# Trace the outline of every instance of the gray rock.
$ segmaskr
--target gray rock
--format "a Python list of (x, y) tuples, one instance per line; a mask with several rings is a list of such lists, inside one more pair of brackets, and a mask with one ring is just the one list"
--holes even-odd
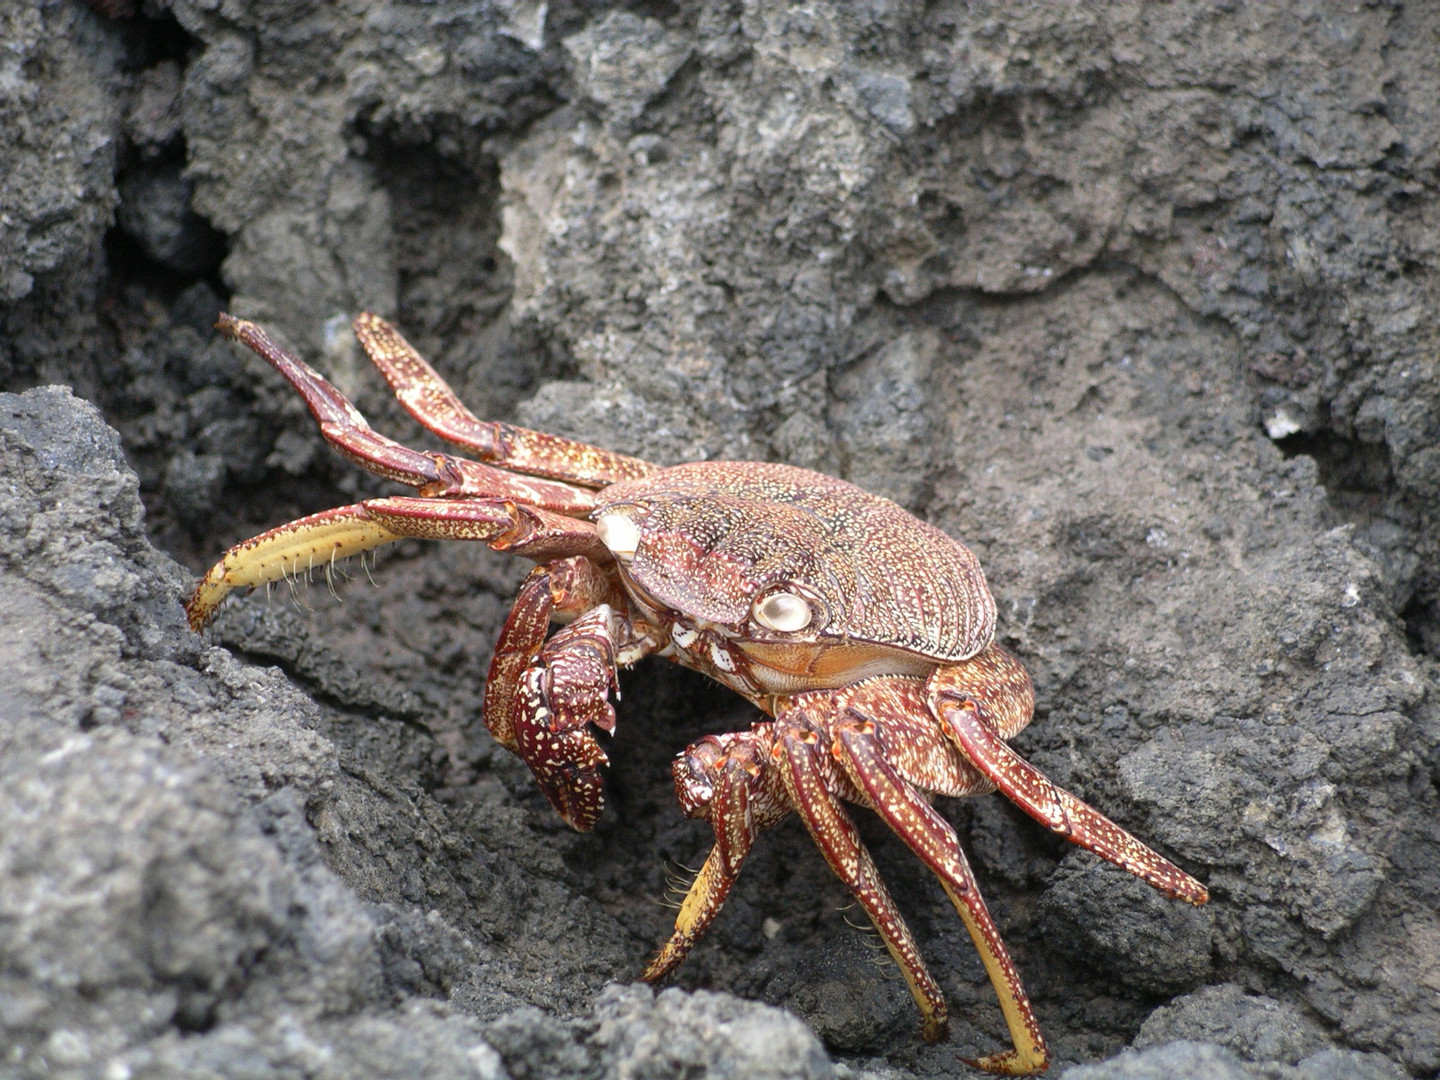
[(486, 1033), (514, 1080), (537, 1078), (675, 1076), (769, 1080), (829, 1080), (836, 1072), (814, 1035), (794, 1017), (776, 1009), (704, 991), (688, 993), (672, 988), (655, 995), (648, 987), (609, 986), (598, 996), (592, 1017), (564, 1026), (533, 1009), (515, 1011), (486, 1027)]
[(1233, 984), (1210, 986), (1180, 998), (1152, 1013), (1135, 1038), (1134, 1046), (1141, 1050), (1178, 1040), (1219, 1043), (1248, 1061), (1294, 1064), (1324, 1047), (1326, 1040), (1320, 1027), (1295, 1007), (1264, 996), (1247, 994), (1242, 988)]
[[(0, 13), (0, 389), (67, 383), (109, 421), (58, 392), (4, 399), (0, 523), (7, 693), (0, 693), (1, 905), (28, 933), (0, 940), (1, 1072), (500, 1075), (506, 1064), (485, 1026), (530, 1005), (515, 1030), (547, 1029), (598, 1072), (596, 994), (635, 972), (667, 931), (666, 867), (696, 865), (709, 840), (674, 808), (666, 763), (701, 732), (744, 727), (752, 711), (699, 680), (652, 664), (625, 674), (606, 821), (585, 838), (560, 831), (527, 777), (476, 725), (492, 640), (524, 568), (470, 547), (398, 545), (349, 583), (234, 601), (203, 641), (185, 629), (177, 599), (227, 545), (293, 517), (388, 490), (331, 454), (286, 386), (208, 332), (219, 305), (264, 319), (354, 396), (379, 429), (427, 446), (346, 336), (347, 318), (366, 306), (396, 318), (478, 414), (528, 421), (655, 458), (778, 457), (844, 474), (899, 497), (979, 552), (1002, 611), (1000, 636), (1035, 676), (1040, 714), (1015, 745), (1049, 775), (1207, 881), (1210, 907), (1179, 909), (1078, 854), (998, 799), (949, 807), (1062, 1068), (1114, 1055), (1143, 1030), (1151, 1060), (1284, 1077), (1440, 1069), (1436, 955), (1440, 901), (1440, 571), (1435, 172), (1440, 155), (1434, 12), (1425, 6), (1125, 6), (711, 3), (616, 10), (524, 2), (291, 6), (166, 0), (125, 21), (56, 0)], [(768, 833), (680, 983), (796, 1005), (876, 1074), (954, 1074), (957, 1056), (1003, 1047), (1004, 1026), (968, 937), (924, 869), (861, 813), (864, 833), (952, 1004), (952, 1044), (922, 1047), (906, 1000), (820, 960), (845, 928), (840, 891), (800, 827)], [(190, 209), (226, 240), (221, 270), (154, 273), (104, 244), (119, 201), (134, 231), (161, 203), (122, 179), (178, 166)], [(693, 1060), (717, 1061), (735, 1028), (719, 1021)]]
[(140, 246), (148, 256), (170, 270), (193, 277), (205, 276), (214, 272), (224, 254), (224, 239), (191, 209), (192, 186), (181, 176), (178, 167), (135, 170), (121, 184), (120, 195), (119, 224)]
[(1396, 1063), (1377, 1053), (1364, 1053), (1352, 1050), (1327, 1049), (1298, 1062), (1297, 1071), (1304, 1080), (1403, 1080), (1405, 1073)]
[(1210, 973), (1214, 916), (1208, 907), (1197, 908), (1168, 901), (1145, 884), (1098, 860), (1077, 855), (1066, 859), (1041, 898), (1039, 912), (1048, 937), (1058, 948), (1086, 961), (1117, 982), (1154, 994), (1174, 994), (1200, 985)]
[(1209, 1043), (1180, 1041), (1142, 1051), (1125, 1054), (1106, 1062), (1069, 1068), (1060, 1074), (1060, 1080), (1168, 1080), (1175, 1077), (1205, 1077), (1209, 1080), (1252, 1080), (1256, 1075), (1229, 1051)]
[(70, 267), (98, 251), (116, 204), (114, 177), (120, 111), (116, 86), (121, 55), (118, 39), (88, 9), (56, 1), (8, 7), (0, 16), (0, 38), (8, 44), (5, 76), (0, 85), (0, 126), (5, 132), (5, 153), (0, 156), (0, 204), (6, 208), (0, 223), (0, 303), (13, 303), (30, 295), (38, 275)]
[(682, 36), (668, 32), (662, 23), (617, 10), (563, 42), (576, 65), (576, 80), (583, 94), (594, 102), (608, 107), (619, 120), (632, 120), (639, 116), (647, 104), (661, 92), (688, 57), (692, 47)]

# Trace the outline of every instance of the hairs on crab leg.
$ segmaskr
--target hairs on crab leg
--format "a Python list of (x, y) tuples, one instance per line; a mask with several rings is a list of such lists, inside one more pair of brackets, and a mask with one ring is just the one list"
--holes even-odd
[(392, 496), (328, 510), (279, 526), (231, 548), (203, 577), (185, 607), (192, 629), (201, 630), (230, 591), (284, 580), (294, 589), (294, 580), (304, 566), (359, 554), (406, 537), (486, 541), (494, 548), (543, 559), (555, 553), (600, 552), (604, 550), (590, 524), (504, 500), (473, 498), (461, 501)]
[(501, 469), (449, 455), (418, 453), (375, 432), (355, 407), (325, 379), (254, 324), (222, 315), (216, 325), (222, 333), (243, 343), (268, 362), (300, 393), (332, 447), (373, 473), (420, 488), (421, 496), (445, 495), (452, 498), (410, 497), (371, 500), (322, 512), (272, 529), (231, 549), (204, 577), (185, 607), (191, 626), (198, 630), (208, 621), (225, 595), (233, 589), (292, 579), (301, 566), (357, 555), (405, 536), (481, 540), (498, 548), (539, 558), (591, 553), (604, 557), (606, 552), (590, 523), (570, 520), (594, 509), (593, 494), (563, 483), (517, 476)]
[(666, 859), (661, 868), (665, 879), (665, 887), (662, 898), (654, 901), (657, 905), (671, 909), (678, 913), (700, 873), (700, 868), (692, 868), (676, 860)]
[(721, 910), (757, 837), (789, 814), (786, 797), (774, 770), (768, 767), (764, 754), (773, 741), (771, 723), (758, 723), (749, 731), (706, 736), (683, 751), (674, 763), (675, 791), (685, 816), (709, 820), (717, 839), (680, 905), (673, 934), (643, 971), (640, 978), (650, 983), (664, 978), (681, 963)]

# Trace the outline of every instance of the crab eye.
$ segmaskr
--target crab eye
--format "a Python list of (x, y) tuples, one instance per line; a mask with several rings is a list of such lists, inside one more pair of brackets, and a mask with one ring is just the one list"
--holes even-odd
[(634, 557), (640, 541), (639, 529), (629, 517), (621, 513), (612, 512), (603, 514), (596, 520), (596, 528), (600, 540), (619, 560), (627, 562)]
[(796, 632), (809, 625), (813, 617), (811, 607), (805, 599), (794, 593), (781, 591), (770, 593), (756, 601), (752, 609), (752, 614), (756, 622), (771, 630), (784, 633)]

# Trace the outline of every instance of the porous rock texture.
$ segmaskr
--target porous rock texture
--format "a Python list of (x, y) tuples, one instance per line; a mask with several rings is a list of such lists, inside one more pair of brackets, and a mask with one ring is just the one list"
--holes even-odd
[(663, 993), (626, 985), (668, 929), (664, 897), (707, 850), (707, 830), (675, 809), (666, 764), (693, 737), (750, 723), (745, 704), (657, 660), (625, 674), (606, 818), (592, 835), (570, 834), (476, 721), (490, 645), (523, 568), (475, 546), (400, 544), (350, 581), (232, 602), (203, 641), (186, 630), (179, 606), (191, 579), (231, 543), (282, 520), (389, 489), (330, 454), (279, 378), (210, 332), (218, 309), (260, 319), (321, 367), (385, 430), (427, 446), (356, 350), (345, 320), (365, 307), (395, 319), (475, 409), (668, 462), (715, 455), (784, 460), (837, 473), (897, 499), (978, 551), (1001, 608), (1000, 636), (1036, 677), (1038, 716), (1014, 744), (1041, 768), (1206, 880), (1213, 902), (1190, 910), (1051, 837), (995, 796), (947, 806), (1031, 993), (1058, 1066), (1077, 1079), (1183, 1075), (1303, 1078), (1433, 1076), (1440, 1068), (1440, 73), (1440, 14), (1432, 5), (651, 2), (147, 0), (136, 6), (44, 0), (0, 7), (0, 383), (0, 730), (0, 1076), (953, 1076), (958, 1055), (1002, 1047), (1005, 1029), (969, 940), (935, 882), (871, 820), (861, 826), (952, 1004), (952, 1044), (924, 1046), (908, 996), (846, 922), (845, 895), (793, 821), (762, 840), (719, 924)]

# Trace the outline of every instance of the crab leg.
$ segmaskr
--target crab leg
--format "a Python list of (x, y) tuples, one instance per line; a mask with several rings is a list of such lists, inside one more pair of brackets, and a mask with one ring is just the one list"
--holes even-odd
[(506, 499), (577, 517), (587, 515), (595, 506), (591, 492), (556, 481), (524, 477), (484, 464), (446, 454), (417, 452), (374, 431), (356, 407), (330, 383), (291, 352), (276, 344), (260, 326), (222, 314), (215, 325), (221, 333), (244, 344), (274, 367), (303, 397), (326, 440), (346, 457), (374, 474), (416, 487), (423, 496), (477, 497)]
[(772, 753), (792, 803), (833, 872), (844, 882), (871, 920), (911, 990), (922, 1017), (922, 1037), (933, 1043), (947, 1036), (948, 1012), (943, 994), (926, 967), (915, 942), (887, 890), (852, 821), (833, 792), (816, 752), (814, 733), (786, 723)]
[(459, 500), (399, 496), (369, 500), (362, 504), (370, 514), (404, 536), (440, 540), (477, 540), (486, 542), (495, 550), (541, 561), (574, 556), (605, 558), (609, 556), (593, 524), (531, 506), (493, 498), (470, 498)]
[(788, 796), (773, 770), (766, 768), (766, 756), (773, 743), (773, 724), (762, 722), (747, 732), (704, 737), (678, 755), (674, 768), (677, 797), (687, 816), (708, 818), (715, 830), (716, 842), (683, 901), (672, 936), (641, 974), (642, 981), (653, 982), (665, 977), (682, 962), (719, 913), (757, 837), (789, 814)]
[(879, 752), (904, 781), (925, 792), (950, 797), (967, 797), (992, 793), (997, 786), (967, 760), (947, 738), (927, 709), (924, 679), (914, 677), (883, 676), (837, 690), (802, 695), (805, 706), (823, 716), (825, 730), (833, 730), (836, 723), (882, 719), (873, 732)]
[(227, 593), (236, 588), (252, 588), (284, 579), (292, 579), (318, 566), (326, 569), (337, 560), (357, 555), (402, 537), (372, 517), (361, 503), (329, 510), (297, 520), (261, 534), (231, 548), (202, 578), (184, 607), (190, 627), (197, 633), (209, 622)]
[(1020, 671), (1018, 663), (994, 646), (974, 659), (985, 661), (972, 671), (971, 661), (938, 669), (927, 681), (929, 707), (947, 735), (973, 765), (993, 781), (1001, 792), (1022, 810), (1054, 832), (1142, 879), (1167, 895), (1197, 905), (1208, 901), (1208, 892), (1202, 884), (1078, 798), (1057, 786), (1007, 745), (1005, 727), (994, 722), (981, 686), (988, 686), (993, 701), (994, 668), (1007, 663)]
[(388, 381), (401, 405), (424, 427), (444, 439), (476, 454), (481, 460), (518, 472), (596, 488), (621, 480), (637, 479), (654, 471), (656, 467), (647, 462), (568, 439), (497, 422), (481, 421), (466, 407), (430, 365), (390, 323), (367, 311), (354, 318), (353, 331), (368, 356)]
[(978, 1059), (964, 1059), (976, 1068), (1005, 1075), (1029, 1075), (1046, 1069), (1048, 1053), (1035, 1016), (1019, 976), (985, 904), (953, 828), (887, 761), (876, 735), (879, 724), (901, 719), (886, 712), (872, 719), (862, 704), (848, 707), (852, 718), (836, 727), (833, 750), (848, 778), (863, 792), (873, 809), (938, 877), (975, 944), (1000, 1003), (1014, 1045), (1012, 1050)]
[(718, 846), (712, 848), (682, 902), (671, 937), (665, 943), (640, 974), (640, 979), (648, 983), (657, 982), (672, 973), (686, 958), (694, 946), (708, 930), (722, 908), (737, 878), (735, 872), (728, 868)]
[(968, 660), (939, 668), (930, 675), (926, 684), (926, 692), (932, 707), (938, 696), (959, 696), (971, 701), (984, 715), (986, 723), (1001, 739), (1008, 740), (1028, 726), (1034, 714), (1034, 688), (1028, 672), (1009, 652), (993, 644)]
[(560, 554), (603, 553), (593, 525), (558, 514), (499, 500), (472, 499), (461, 501), (405, 497), (370, 500), (322, 512), (277, 527), (233, 547), (203, 577), (186, 605), (187, 620), (197, 633), (210, 621), (224, 597), (235, 588), (249, 588), (290, 578), (405, 537), (476, 540), (490, 543), (494, 548), (545, 560)]

